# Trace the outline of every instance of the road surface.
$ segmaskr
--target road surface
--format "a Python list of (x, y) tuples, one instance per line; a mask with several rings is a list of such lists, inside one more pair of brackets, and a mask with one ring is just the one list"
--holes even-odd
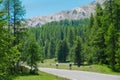
[(113, 75), (103, 74), (91, 72), (78, 71), (74, 70), (68, 70), (60, 69), (46, 68), (39, 68), (39, 70), (44, 72), (48, 73), (62, 77), (72, 80), (120, 80), (120, 76)]

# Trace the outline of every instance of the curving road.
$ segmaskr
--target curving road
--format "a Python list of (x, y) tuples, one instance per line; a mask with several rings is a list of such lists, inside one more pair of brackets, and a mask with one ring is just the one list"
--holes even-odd
[(56, 69), (50, 68), (49, 68), (39, 68), (39, 70), (44, 72), (48, 73), (62, 77), (72, 80), (120, 80), (120, 76), (113, 75), (103, 74), (91, 72), (78, 71), (72, 70)]

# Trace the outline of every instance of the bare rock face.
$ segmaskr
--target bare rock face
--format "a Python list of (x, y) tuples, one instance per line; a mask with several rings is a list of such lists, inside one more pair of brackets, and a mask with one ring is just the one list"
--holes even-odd
[(89, 18), (92, 12), (94, 14), (95, 13), (95, 9), (96, 3), (104, 4), (102, 3), (106, 0), (97, 0), (87, 5), (81, 7), (75, 8), (71, 10), (68, 10), (62, 11), (58, 13), (50, 15), (44, 16), (37, 16), (27, 20), (26, 23), (27, 21), (27, 26), (33, 26), (31, 27), (40, 26), (49, 22), (55, 21), (66, 20), (64, 19), (71, 20), (76, 20), (80, 19)]

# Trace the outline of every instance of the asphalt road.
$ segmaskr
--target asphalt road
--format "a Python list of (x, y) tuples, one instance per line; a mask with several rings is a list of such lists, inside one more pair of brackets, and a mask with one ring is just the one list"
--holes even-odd
[(74, 70), (68, 70), (60, 69), (46, 68), (39, 68), (39, 70), (44, 72), (48, 73), (62, 77), (72, 80), (120, 80), (120, 76), (113, 75), (103, 74), (91, 72), (78, 71)]

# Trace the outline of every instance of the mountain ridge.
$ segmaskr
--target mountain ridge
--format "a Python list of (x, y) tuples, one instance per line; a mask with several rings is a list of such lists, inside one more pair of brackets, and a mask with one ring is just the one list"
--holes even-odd
[(92, 12), (94, 14), (95, 13), (95, 9), (96, 3), (98, 3), (103, 4), (104, 0), (97, 0), (95, 1), (94, 1), (84, 6), (79, 6), (81, 7), (74, 8), (70, 10), (64, 10), (60, 12), (54, 14), (43, 16), (37, 16), (27, 20), (26, 23), (27, 21), (27, 26), (32, 26), (32, 27), (44, 25), (44, 24), (55, 21), (59, 21), (67, 19), (68, 20), (77, 20), (82, 19), (89, 18)]

